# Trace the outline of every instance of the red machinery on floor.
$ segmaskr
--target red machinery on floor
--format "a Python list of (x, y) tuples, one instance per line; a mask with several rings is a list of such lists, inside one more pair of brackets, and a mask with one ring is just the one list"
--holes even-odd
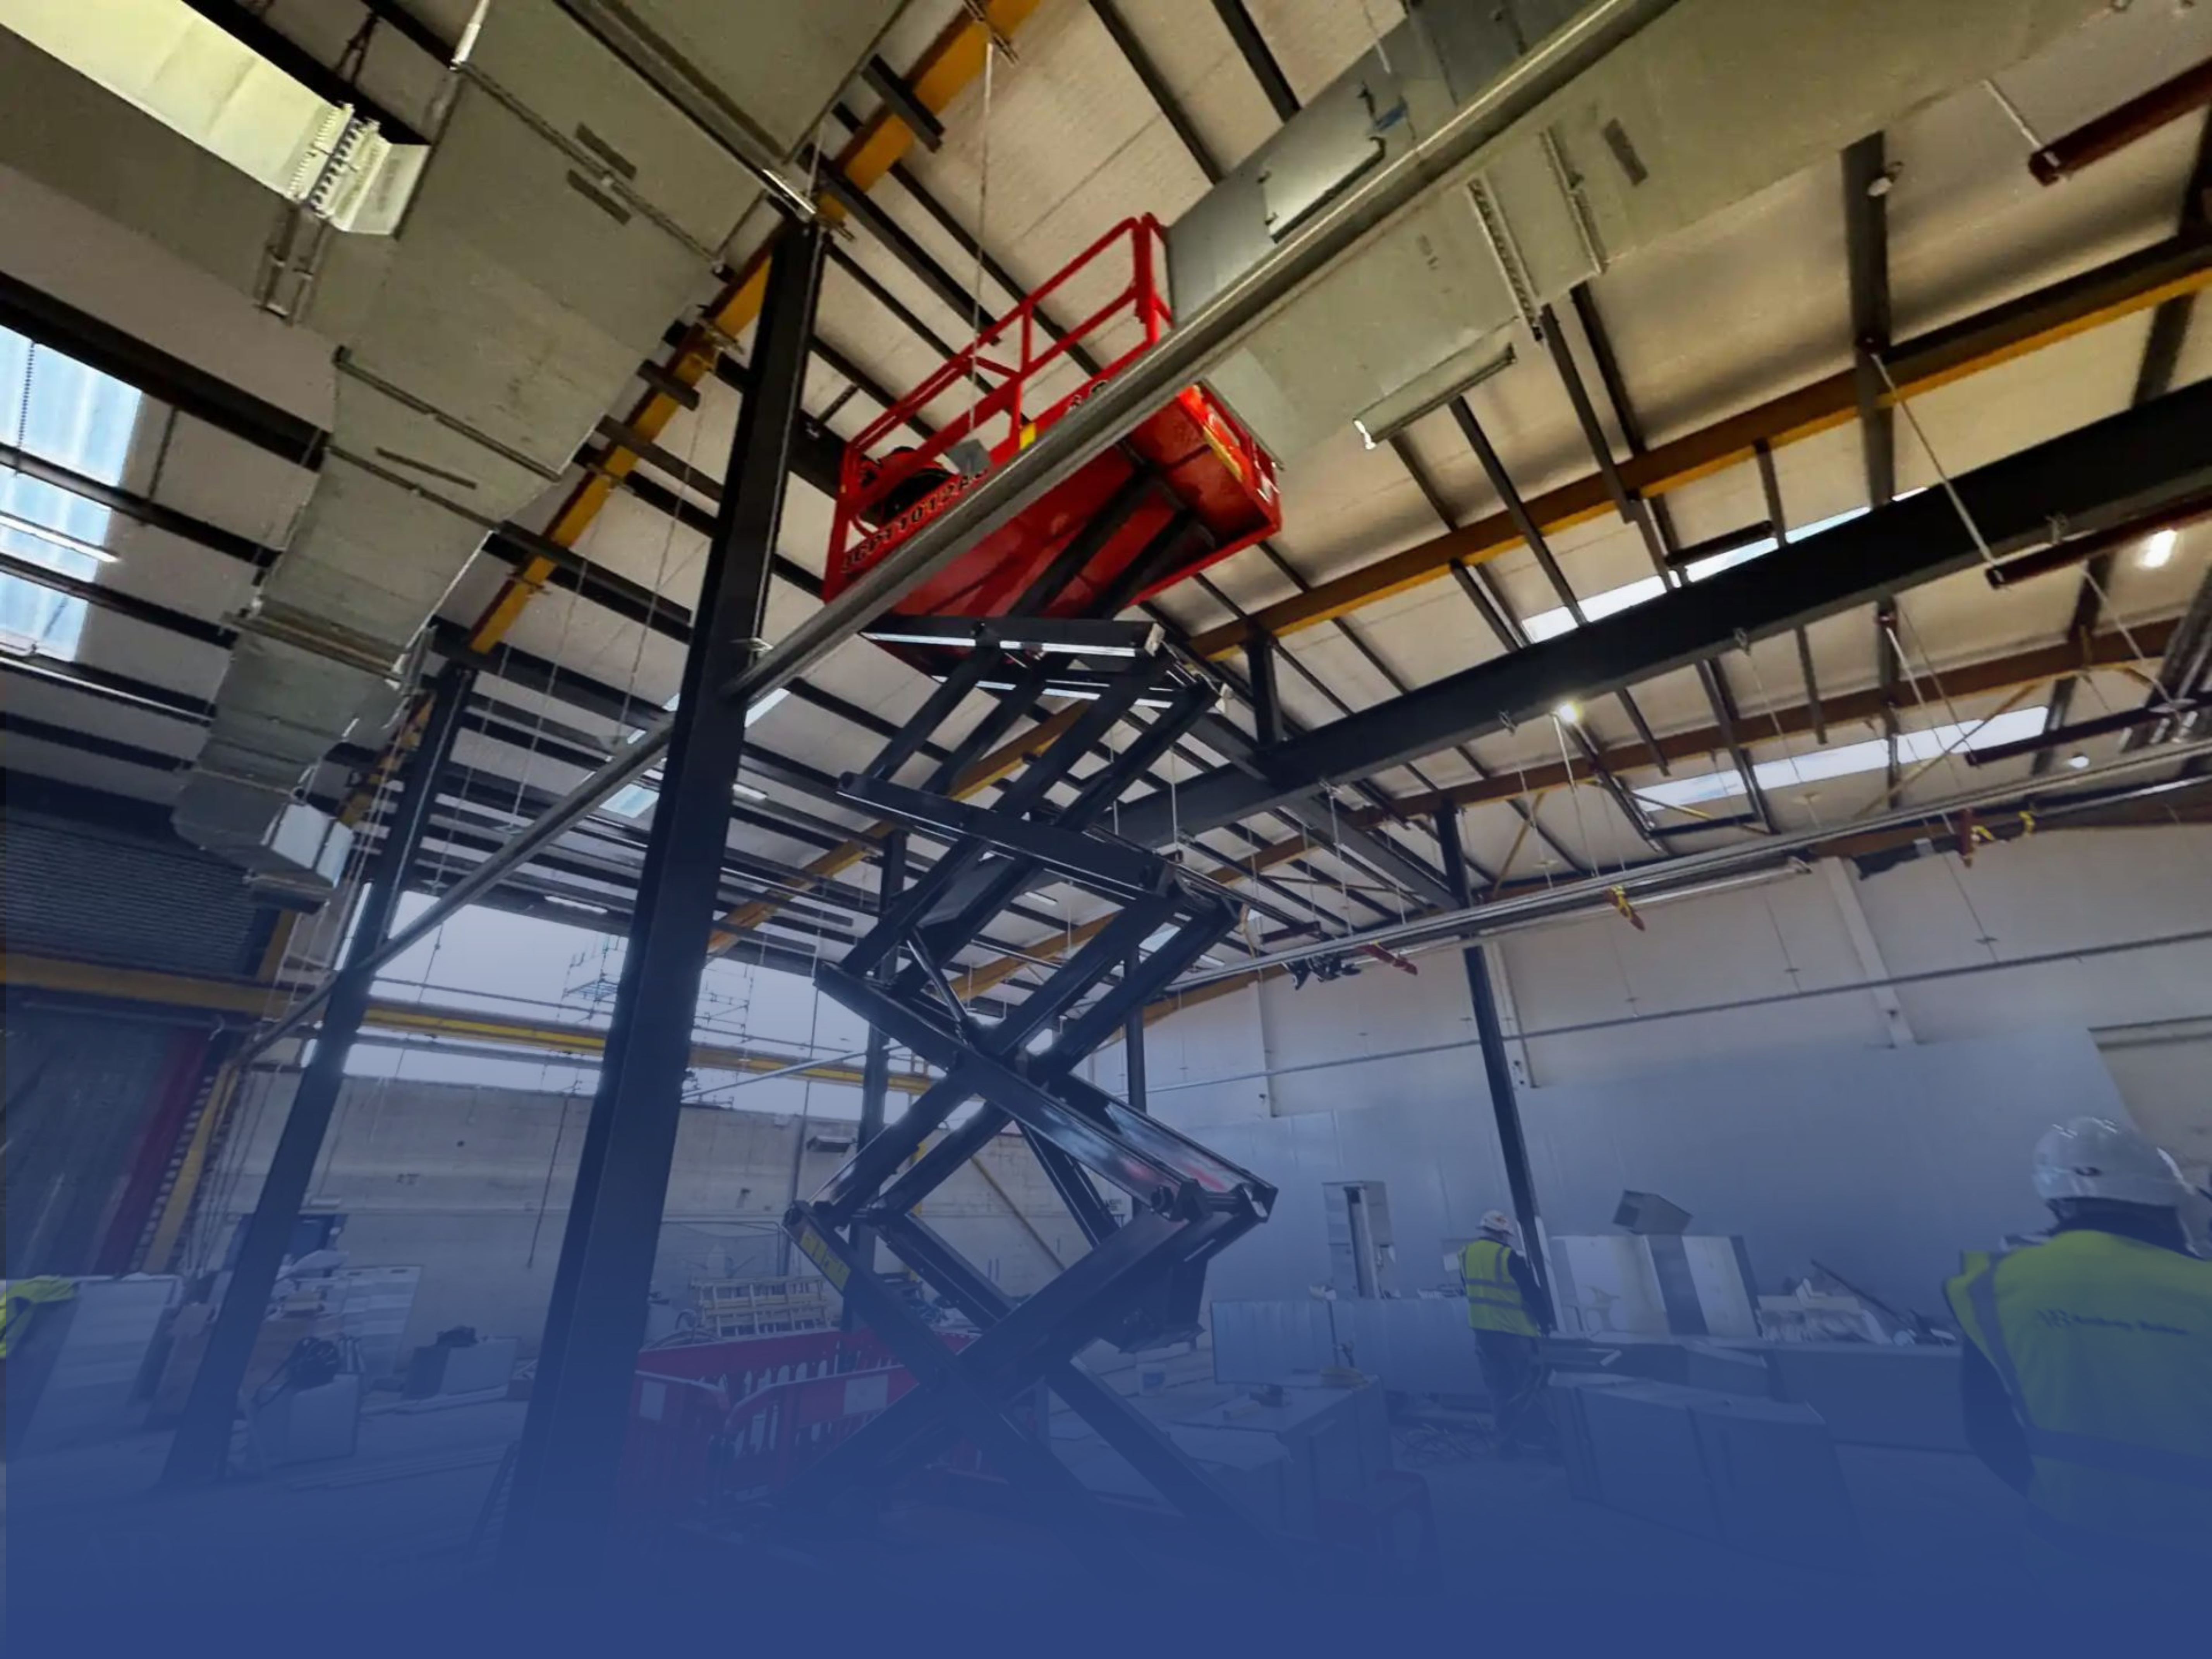
[[(844, 455), (823, 591), (831, 599), (951, 506), (979, 479), (1022, 451), (1160, 341), (1172, 318), (1160, 288), (1164, 234), (1155, 219), (1124, 220), (854, 438)], [(1120, 611), (1279, 530), (1282, 514), (1272, 459), (1206, 388), (1190, 386), (1137, 426), (1123, 439), (902, 599), (894, 611), (908, 617), (988, 618), (1004, 615), (1073, 539), (1098, 519), (1141, 469), (1158, 480), (1037, 613), (1057, 617), (1097, 617)], [(1039, 313), (1055, 295), (1093, 308), (1055, 340)], [(1079, 348), (1102, 364), (1087, 373), (1076, 356)], [(1101, 299), (1100, 289), (1118, 279), (1120, 289)], [(1185, 514), (1189, 520), (1182, 533), (1169, 533)]]
[[(831, 1330), (661, 1347), (641, 1352), (633, 1385), (630, 1419), (621, 1477), (621, 1501), (626, 1518), (639, 1524), (677, 1524), (774, 1493), (914, 1388), (915, 1378), (871, 1333)], [(973, 1454), (962, 1449), (950, 1457), (953, 1466), (975, 1468)], [(944, 1338), (957, 1351), (973, 1338), (957, 1332)]]

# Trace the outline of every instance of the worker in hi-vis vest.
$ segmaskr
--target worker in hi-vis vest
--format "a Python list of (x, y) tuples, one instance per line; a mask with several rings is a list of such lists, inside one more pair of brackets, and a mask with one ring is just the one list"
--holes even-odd
[(2212, 1571), (2212, 1262), (2192, 1253), (2185, 1213), (2199, 1201), (2169, 1156), (2130, 1127), (2087, 1116), (2052, 1128), (2036, 1147), (2034, 1183), (2057, 1220), (2046, 1241), (1994, 1258), (1972, 1255), (1945, 1293), (1966, 1341), (1963, 1385), (1968, 1440), (1984, 1462), (2027, 1498), (2030, 1553), (2039, 1559), (2160, 1573)]
[(1480, 1236), (1463, 1247), (1460, 1260), (1461, 1278), (1486, 1386), (1492, 1399), (1500, 1455), (1516, 1457), (1524, 1442), (1547, 1447), (1550, 1440), (1541, 1405), (1542, 1373), (1538, 1360), (1538, 1338), (1553, 1325), (1550, 1301), (1527, 1259), (1513, 1249), (1514, 1224), (1502, 1212), (1492, 1210), (1482, 1216)]

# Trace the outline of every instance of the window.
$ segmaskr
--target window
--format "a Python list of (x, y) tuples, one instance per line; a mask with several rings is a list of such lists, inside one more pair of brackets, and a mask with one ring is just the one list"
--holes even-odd
[[(2045, 710), (2039, 707), (2014, 709), (1986, 720), (1946, 724), (1900, 735), (1898, 746), (1900, 763), (1909, 765), (1933, 760), (1948, 751), (1963, 751), (2004, 744), (2039, 734), (2043, 729)], [(1753, 773), (1762, 789), (1774, 789), (1881, 770), (1887, 765), (1887, 740), (1875, 739), (1755, 764)], [(1670, 779), (1631, 789), (1636, 799), (1650, 805), (1678, 808), (1698, 807), (1745, 793), (1741, 774), (1732, 768), (1695, 777)]]
[[(136, 389), (0, 328), (0, 440), (104, 484), (119, 483), (142, 396)], [(89, 580), (102, 562), (112, 516), (107, 508), (0, 463), (0, 552), (16, 563), (35, 565), (68, 577)], [(41, 654), (74, 659), (88, 610), (87, 602), (11, 570), (0, 570), (0, 648), (17, 655)]]
[[(1647, 602), (1668, 590), (1664, 580), (1655, 574), (1580, 600), (1585, 617), (1595, 621)], [(1685, 568), (1687, 579), (1693, 583), (1773, 551), (1778, 544), (1771, 538), (1694, 562)], [(1564, 605), (1534, 614), (1523, 624), (1532, 641), (1553, 639), (1572, 630), (1577, 623)], [(1814, 536), (1864, 515), (1867, 508), (1856, 508), (1792, 532), (1793, 542)], [(1900, 501), (1918, 491), (1908, 491), (1896, 497)]]

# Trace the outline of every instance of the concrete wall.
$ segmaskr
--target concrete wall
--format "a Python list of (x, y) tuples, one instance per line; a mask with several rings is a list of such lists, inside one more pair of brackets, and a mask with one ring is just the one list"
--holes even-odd
[[(544, 1322), (591, 1096), (356, 1078), (347, 1082), (309, 1200), (309, 1210), (347, 1217), (342, 1245), (356, 1266), (420, 1266), (422, 1282), (403, 1351), (458, 1323), (520, 1338), (524, 1353), (534, 1352)], [(663, 1228), (654, 1288), (679, 1307), (691, 1306), (691, 1281), (702, 1277), (753, 1277), (784, 1271), (778, 1221), (792, 1193), (794, 1155), (799, 1155), (798, 1191), (811, 1194), (843, 1160), (841, 1153), (800, 1152), (801, 1123), (796, 1115), (701, 1109), (684, 1112)], [(1054, 1255), (1072, 1261), (1084, 1243), (1024, 1146), (1003, 1137), (983, 1159), (996, 1191), (972, 1167), (961, 1171), (922, 1207), (922, 1216), (1012, 1293), (1027, 1293), (1054, 1273)], [(192, 1244), (198, 1262), (214, 1260), (252, 1201), (280, 1127), (290, 1080), (253, 1085), (227, 1166), (210, 1188), (218, 1199)]]

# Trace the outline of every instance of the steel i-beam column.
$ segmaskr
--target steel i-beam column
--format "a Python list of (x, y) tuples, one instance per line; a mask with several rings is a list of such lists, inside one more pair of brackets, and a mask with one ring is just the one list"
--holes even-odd
[[(175, 1487), (213, 1484), (226, 1474), (238, 1401), (271, 1291), (300, 1216), (344, 1078), (345, 1066), (370, 1004), (374, 975), (360, 973), (341, 980), (325, 1008), (315, 1036), (313, 1056), (301, 1078), (164, 1466), (161, 1483)], [(391, 930), (401, 892), (435, 804), (434, 781), (449, 758), (476, 675), (472, 667), (449, 666), (435, 684), (429, 720), (401, 771), (399, 804), (379, 852), (374, 876), (363, 896), (344, 967), (353, 969), (381, 945)]]
[[(1528, 1154), (1502, 1024), (1482, 943), (1468, 942), (1462, 952), (1486, 1079), (1513, 1210), (1521, 1232), (1522, 1251), (1546, 1290), (1549, 1291), (1549, 1264), (1545, 1256)], [(1465, 854), (1461, 841), (1458, 808), (1449, 805), (1437, 811), (1436, 826), (1443, 856), (1446, 877), (1462, 909), (1474, 903)]]
[(555, 1575), (591, 1569), (608, 1541), (635, 1358), (644, 1340), (647, 1298), (690, 1055), (699, 989), (714, 922), (732, 794), (745, 741), (745, 707), (720, 690), (746, 670), (762, 648), (763, 619), (820, 281), (821, 231), (795, 226), (776, 244), (751, 378), (737, 425), (647, 849), (596, 1099), (588, 1121), (511, 1499), (505, 1549), (509, 1563)]
[[(884, 1127), (889, 1083), (890, 1035), (880, 1027), (871, 1026), (865, 1054), (860, 1112), (854, 1152), (875, 1139)], [(878, 915), (894, 907), (906, 885), (908, 835), (902, 829), (891, 830), (884, 838), (878, 894)], [(862, 1267), (872, 1273), (876, 1266), (876, 1239), (873, 1229), (855, 1225), (854, 1241)], [(895, 954), (878, 964), (874, 978), (885, 987), (896, 976), (897, 959)], [(842, 1328), (853, 1331), (860, 1322), (855, 1307), (848, 1301), (842, 1310)]]
[[(1140, 1113), (1149, 1113), (1146, 1048), (1146, 1003), (1140, 998), (1133, 1004), (1125, 1023), (1124, 1039), (1126, 1073), (1125, 1097), (1131, 1109)], [(1133, 979), (1142, 963), (1142, 952), (1132, 952), (1125, 971)]]

